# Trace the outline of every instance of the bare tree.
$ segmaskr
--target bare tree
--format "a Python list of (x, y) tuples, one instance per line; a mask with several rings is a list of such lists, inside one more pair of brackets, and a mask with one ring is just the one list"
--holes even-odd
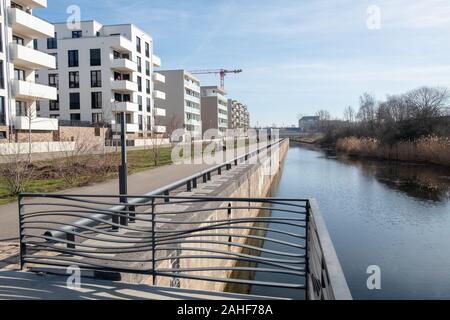
[(418, 89), (413, 90), (406, 94), (406, 100), (408, 104), (414, 108), (415, 112), (415, 116), (418, 118), (429, 118), (438, 117), (442, 115), (444, 108), (447, 108), (449, 105), (450, 94), (447, 88), (437, 88), (423, 87)]
[(15, 196), (22, 192), (26, 191), (26, 186), (35, 178), (35, 171), (33, 167), (29, 162), (24, 160), (20, 144), (10, 144), (0, 155), (0, 175), (5, 182), (7, 190), (11, 196)]
[(344, 111), (344, 120), (348, 122), (349, 123), (354, 123), (356, 119), (356, 112), (353, 108), (352, 106), (348, 106)]
[(319, 119), (319, 128), (322, 130), (326, 129), (328, 125), (331, 120), (331, 115), (329, 112), (329, 111), (323, 109), (316, 112), (316, 117), (320, 118)]

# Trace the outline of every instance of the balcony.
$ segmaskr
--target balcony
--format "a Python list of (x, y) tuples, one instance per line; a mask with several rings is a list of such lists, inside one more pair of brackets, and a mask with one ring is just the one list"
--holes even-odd
[[(42, 118), (37, 118), (31, 119), (31, 130), (40, 131), (54, 131), (58, 130), (58, 119)], [(17, 130), (30, 130), (30, 120), (28, 117), (20, 116), (19, 116), (14, 119), (14, 128)]]
[(113, 49), (119, 52), (133, 52), (133, 51), (135, 48), (131, 41), (126, 38), (125, 37), (120, 35), (115, 35), (117, 36), (111, 36), (111, 37), (113, 40), (111, 46)]
[(16, 8), (8, 8), (10, 22), (14, 33), (20, 34), (25, 36), (29, 38), (37, 39), (41, 39), (54, 37), (55, 30), (53, 25), (26, 12)]
[(134, 113), (139, 111), (139, 106), (137, 103), (129, 102), (118, 102), (113, 105), (113, 112), (120, 113), (124, 112), (127, 113)]
[(167, 81), (166, 80), (165, 76), (159, 73), (155, 73), (157, 72), (153, 73), (153, 80), (154, 82), (158, 82), (163, 84)]
[(12, 80), (12, 89), (13, 95), (17, 98), (27, 100), (38, 100), (42, 99), (49, 100), (57, 100), (57, 89), (53, 87), (48, 86), (39, 84), (32, 82), (28, 82), (20, 80)]
[(138, 90), (138, 84), (127, 80), (113, 80), (111, 84), (111, 89), (115, 91), (124, 92), (137, 92)]
[(166, 110), (161, 108), (154, 108), (153, 110), (153, 114), (156, 118), (156, 116), (161, 117), (165, 117), (166, 115)]
[(152, 60), (153, 66), (156, 67), (161, 67), (161, 58), (155, 55), (153, 55)]
[(167, 130), (165, 126), (154, 126), (153, 129), (154, 127), (154, 132), (158, 134), (161, 134), (166, 133)]
[[(137, 124), (126, 124), (126, 132), (129, 133), (135, 133), (139, 132), (139, 125)], [(121, 132), (121, 124), (113, 124), (112, 127), (112, 131), (115, 132)]]
[(22, 6), (32, 8), (47, 8), (47, 0), (14, 0), (14, 2)]
[(10, 49), (11, 57), (13, 61), (15, 67), (19, 67), (23, 68), (36, 70), (41, 69), (56, 69), (56, 61), (55, 57), (33, 49), (28, 47), (23, 46), (15, 43), (10, 43)]
[(156, 99), (165, 100), (166, 98), (166, 94), (163, 92), (158, 90), (154, 90), (153, 93), (153, 98)]
[(134, 62), (128, 59), (112, 59), (111, 62), (111, 69), (116, 70), (122, 72), (137, 72), (138, 66), (137, 68), (137, 63)]

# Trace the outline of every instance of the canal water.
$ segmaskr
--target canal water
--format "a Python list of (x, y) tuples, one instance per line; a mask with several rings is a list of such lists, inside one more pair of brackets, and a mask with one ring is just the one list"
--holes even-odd
[[(313, 197), (317, 199), (340, 260), (354, 299), (450, 299), (450, 168), (372, 160), (358, 160), (339, 157), (320, 150), (311, 149), (297, 145), (291, 145), (280, 181), (274, 197)], [(251, 294), (269, 295), (302, 299), (304, 295), (299, 291), (253, 287)], [(381, 267), (381, 290), (369, 290), (367, 286), (367, 268), (374, 265)], [(287, 281), (286, 276), (271, 276), (270, 280)], [(262, 280), (268, 275), (256, 274), (256, 280)], [(266, 243), (265, 247), (274, 249), (272, 244)]]

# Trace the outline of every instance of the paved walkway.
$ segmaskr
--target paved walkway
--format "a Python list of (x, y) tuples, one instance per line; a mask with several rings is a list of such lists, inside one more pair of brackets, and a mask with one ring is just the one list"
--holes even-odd
[(0, 300), (113, 300), (274, 300), (275, 298), (214, 292), (158, 287), (97, 280), (86, 278), (82, 278), (81, 283), (81, 288), (78, 290), (69, 289), (66, 284), (67, 276), (58, 276), (30, 273), (32, 272), (8, 271), (0, 271)]
[[(177, 165), (165, 166), (134, 174), (128, 177), (128, 193), (131, 195), (139, 195), (147, 193), (207, 169), (209, 165), (203, 164), (201, 165)], [(12, 203), (0, 206), (0, 242), (5, 241), (12, 241), (18, 237), (18, 207), (17, 203)], [(107, 194), (105, 195), (119, 194), (119, 182), (117, 178), (103, 183), (90, 186), (65, 190), (63, 194)], [(40, 200), (45, 202), (45, 198)]]

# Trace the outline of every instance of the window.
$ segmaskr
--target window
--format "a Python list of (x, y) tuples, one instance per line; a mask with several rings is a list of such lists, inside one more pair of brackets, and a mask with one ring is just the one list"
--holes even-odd
[(1, 96), (0, 99), (0, 124), (4, 125), (6, 124), (6, 120), (5, 103), (5, 97)]
[(2, 24), (0, 24), (0, 52), (3, 52), (3, 33)]
[(97, 124), (99, 124), (103, 122), (102, 117), (102, 113), (92, 113), (92, 123)]
[(147, 94), (150, 94), (151, 92), (151, 84), (150, 80), (146, 80), (146, 90)]
[(146, 61), (146, 75), (149, 76), (150, 76), (151, 71), (150, 68), (150, 62), (148, 61)]
[(49, 118), (54, 119), (59, 119), (60, 115), (58, 114), (53, 114), (49, 116), (51, 117)]
[(79, 65), (79, 54), (78, 50), (69, 50), (68, 53), (68, 63), (69, 67), (78, 67)]
[(81, 115), (78, 113), (72, 113), (74, 114), (70, 114), (70, 120), (73, 121), (80, 121), (81, 119)]
[(71, 110), (75, 110), (80, 109), (80, 93), (70, 93), (70, 108)]
[(5, 89), (5, 83), (4, 74), (4, 70), (3, 66), (4, 64), (2, 60), (0, 60), (0, 87), (1, 89)]
[(49, 86), (59, 88), (59, 78), (58, 74), (49, 74), (48, 77), (48, 84)]
[(78, 71), (76, 72), (69, 72), (69, 88), (79, 88), (80, 84), (79, 83), (79, 73)]
[(91, 49), (90, 52), (90, 65), (93, 66), (101, 66), (101, 49)]
[(142, 92), (142, 79), (139, 75), (137, 78), (138, 86), (138, 91), (141, 92)]
[(20, 37), (13, 35), (13, 42), (20, 45), (24, 46), (24, 39)]
[(18, 80), (25, 81), (25, 71), (21, 69), (16, 69), (18, 68), (14, 69), (14, 79)]
[(91, 71), (91, 87), (95, 88), (103, 86), (102, 85), (102, 76), (101, 71)]
[(82, 36), (82, 31), (80, 30), (74, 30), (76, 31), (72, 31), (72, 38), (81, 38)]
[(138, 72), (142, 72), (142, 59), (139, 57), (137, 57), (137, 62)]
[(102, 92), (92, 92), (91, 95), (91, 105), (92, 109), (102, 109)]
[(55, 69), (58, 69), (58, 54), (56, 53), (48, 53), (51, 55), (55, 57), (56, 64)]
[(145, 54), (148, 59), (150, 56), (150, 44), (146, 42), (145, 45)]
[(143, 119), (142, 115), (139, 115), (138, 118), (139, 131), (143, 131)]
[(148, 113), (152, 112), (151, 111), (151, 99), (149, 98), (147, 98), (147, 104), (146, 108)]
[(33, 39), (33, 49), (35, 50), (39, 50), (38, 41), (37, 39)]
[(54, 38), (48, 38), (47, 41), (47, 49), (57, 49), (57, 34), (56, 32)]
[(147, 116), (147, 131), (152, 131), (151, 120), (152, 122), (152, 120), (151, 116)]
[(27, 103), (23, 101), (20, 101), (16, 100), (16, 116), (27, 116)]
[(57, 96), (57, 100), (50, 100), (49, 103), (49, 110), (52, 111), (59, 111), (60, 107), (59, 106), (59, 93)]
[(140, 54), (141, 52), (141, 39), (138, 37), (136, 37), (136, 40), (137, 50)]
[(143, 107), (143, 100), (142, 96), (138, 96), (138, 101), (139, 111), (142, 111)]

